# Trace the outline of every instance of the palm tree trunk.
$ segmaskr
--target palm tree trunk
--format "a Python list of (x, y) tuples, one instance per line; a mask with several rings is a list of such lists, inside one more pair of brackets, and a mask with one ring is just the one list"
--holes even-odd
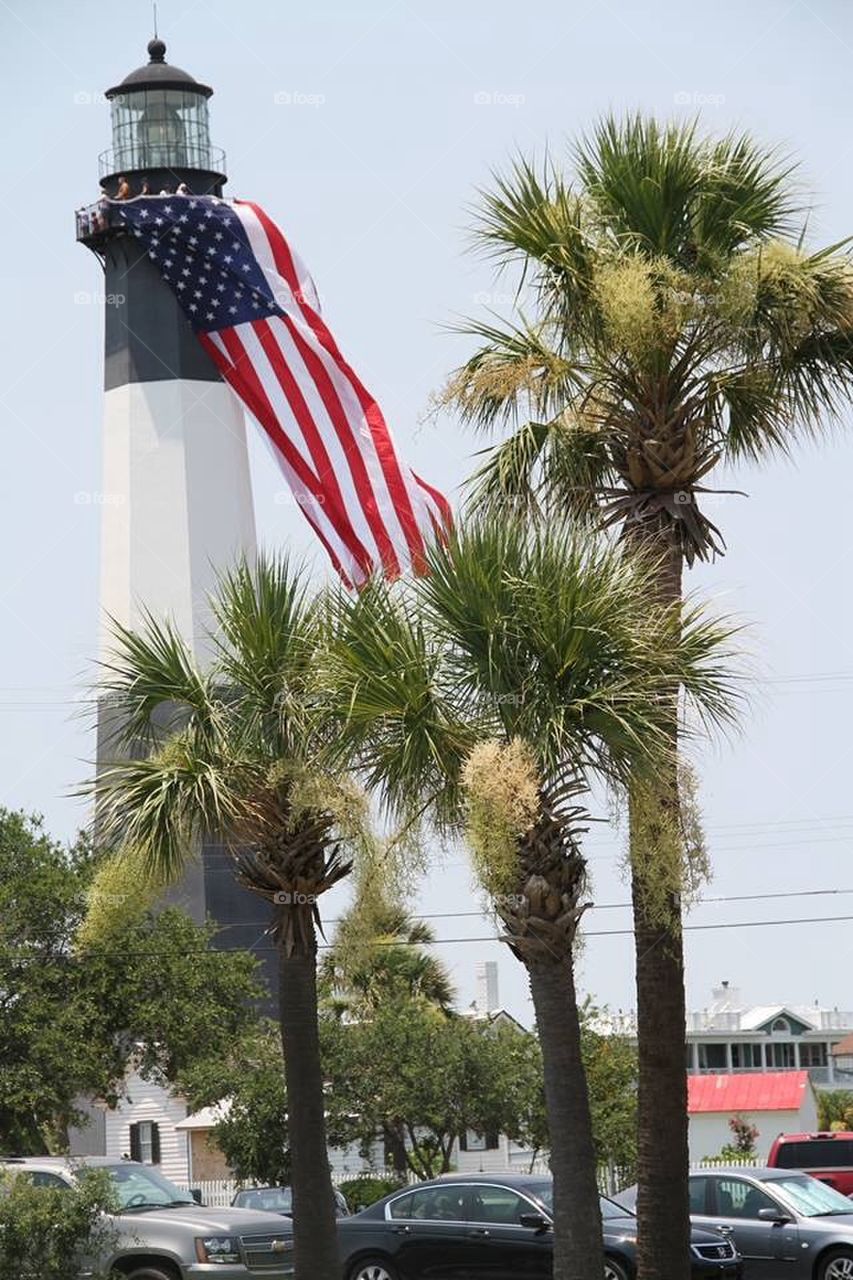
[[(673, 893), (666, 919), (650, 909), (635, 861), (631, 873), (636, 959), (638, 1046), (638, 1280), (690, 1280), (690, 1234), (688, 1177), (688, 1126), (685, 1042), (686, 1021), (681, 900)], [(631, 529), (627, 535), (638, 552), (653, 557), (657, 567), (658, 600), (664, 605), (677, 603), (682, 597), (682, 556), (669, 523), (658, 519)], [(670, 733), (674, 758), (660, 770), (652, 803), (661, 807), (661, 831), (671, 830), (678, 813), (678, 706), (674, 693)], [(643, 822), (645, 838), (655, 822), (645, 812)], [(631, 829), (637, 831), (637, 815), (632, 806)]]
[(283, 946), (279, 955), (280, 998), (280, 1025), (286, 1077), (289, 1139), (292, 1167), (294, 1253), (296, 1280), (340, 1280), (341, 1268), (338, 1249), (333, 1192), (327, 1148), (323, 1080), (319, 1041), (316, 975), (316, 941), (311, 921), (309, 948), (300, 947), (289, 955)]
[(581, 1054), (580, 1022), (571, 956), (560, 963), (528, 963), (529, 978), (543, 1058), (544, 1086), (549, 1128), (551, 1169), (554, 1183), (554, 1245), (553, 1280), (601, 1280), (604, 1266), (601, 1218), (596, 1176), (596, 1163), (587, 1086)]

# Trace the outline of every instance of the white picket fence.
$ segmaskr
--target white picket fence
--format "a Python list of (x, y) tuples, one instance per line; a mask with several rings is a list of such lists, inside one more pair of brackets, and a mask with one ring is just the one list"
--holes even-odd
[[(212, 1207), (227, 1207), (238, 1190), (258, 1185), (251, 1182), (241, 1183), (234, 1179), (217, 1180), (178, 1184), (187, 1189), (192, 1189), (200, 1194), (202, 1203)], [(634, 1180), (633, 1172), (613, 1165), (599, 1167), (598, 1176), (599, 1188), (604, 1195), (614, 1195)], [(716, 1166), (754, 1168), (763, 1166), (763, 1161), (750, 1159), (736, 1161), (710, 1160), (690, 1163), (691, 1172)], [(540, 1157), (531, 1166), (525, 1166), (525, 1170), (540, 1176), (551, 1176), (547, 1157)], [(352, 1178), (353, 1174), (333, 1175), (332, 1182), (336, 1185)], [(365, 1169), (360, 1176), (385, 1177), (385, 1172)], [(408, 1181), (414, 1184), (419, 1180), (411, 1173)], [(521, 1170), (517, 1167), (504, 1172), (516, 1174)], [(476, 1172), (471, 1172), (469, 1176), (476, 1178)], [(490, 1171), (490, 1176), (494, 1176), (495, 1171)]]

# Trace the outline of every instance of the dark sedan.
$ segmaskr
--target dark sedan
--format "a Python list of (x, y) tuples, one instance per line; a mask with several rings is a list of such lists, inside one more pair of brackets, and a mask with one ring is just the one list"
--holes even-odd
[[(744, 1258), (744, 1274), (747, 1280), (775, 1280), (778, 1274), (789, 1280), (853, 1280), (853, 1206), (848, 1199), (824, 1183), (804, 1173), (780, 1168), (732, 1168), (710, 1168), (690, 1175), (691, 1221), (697, 1226), (714, 1228), (731, 1238)], [(632, 1209), (635, 1203), (636, 1187), (620, 1194), (618, 1200)]]
[[(344, 1280), (516, 1280), (538, 1277), (544, 1280), (552, 1274), (552, 1180), (530, 1175), (476, 1175), (447, 1177), (399, 1191), (338, 1224)], [(635, 1273), (636, 1221), (632, 1212), (602, 1197), (605, 1255), (605, 1280), (631, 1280)], [(692, 1277), (730, 1278), (740, 1275), (739, 1257), (729, 1241), (710, 1230), (693, 1230)]]

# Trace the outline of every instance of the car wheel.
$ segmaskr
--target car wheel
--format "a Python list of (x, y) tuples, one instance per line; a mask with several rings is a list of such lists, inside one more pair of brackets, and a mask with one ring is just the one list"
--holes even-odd
[(832, 1251), (821, 1259), (818, 1265), (817, 1272), (817, 1280), (853, 1280), (853, 1251), (845, 1248)]
[(158, 1265), (153, 1265), (143, 1264), (142, 1267), (133, 1270), (127, 1273), (127, 1280), (177, 1280), (177, 1273), (173, 1272), (169, 1269), (163, 1269)]
[(386, 1261), (373, 1258), (368, 1258), (356, 1264), (354, 1268), (349, 1272), (347, 1280), (398, 1280), (398, 1274)]
[(629, 1274), (624, 1264), (620, 1261), (608, 1255), (605, 1259), (604, 1274), (604, 1280), (629, 1280)]

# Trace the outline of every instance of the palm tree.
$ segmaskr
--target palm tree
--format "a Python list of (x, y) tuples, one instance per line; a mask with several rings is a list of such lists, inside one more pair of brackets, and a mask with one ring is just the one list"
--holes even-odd
[[(721, 553), (724, 539), (700, 507), (709, 475), (717, 466), (756, 462), (789, 450), (800, 437), (816, 435), (849, 399), (853, 383), (853, 272), (844, 246), (807, 251), (790, 167), (745, 136), (703, 139), (693, 124), (664, 126), (636, 115), (620, 122), (607, 118), (574, 148), (574, 185), (549, 161), (541, 169), (521, 159), (482, 199), (476, 240), (500, 265), (520, 268), (520, 288), (533, 318), (470, 326), (480, 346), (448, 386), (446, 397), (477, 427), (510, 426), (508, 437), (490, 450), (475, 479), (474, 505), (487, 509), (520, 508), (536, 518), (566, 512), (620, 528), (626, 541), (654, 566), (649, 597), (664, 604), (681, 599), (683, 566)], [(688, 1274), (687, 1117), (683, 1045), (685, 1020), (680, 861), (665, 851), (680, 826), (678, 782), (674, 757), (651, 794), (633, 795), (630, 822), (639, 1028), (639, 1263), (641, 1280), (675, 1280)], [(676, 700), (673, 693), (669, 740), (677, 745)]]
[(371, 1014), (383, 1002), (398, 995), (408, 1000), (422, 1000), (447, 1013), (452, 1012), (455, 994), (453, 985), (444, 964), (428, 949), (435, 941), (434, 932), (427, 921), (410, 916), (404, 904), (396, 902), (373, 886), (368, 900), (357, 900), (339, 922), (334, 944), (324, 957), (320, 969), (321, 981), (338, 1013), (358, 1017)]
[(581, 842), (586, 811), (582, 801), (588, 774), (597, 770), (618, 783), (636, 769), (652, 769), (667, 746), (670, 687), (675, 680), (707, 717), (726, 718), (728, 683), (720, 665), (721, 630), (688, 609), (681, 624), (677, 613), (648, 605), (651, 576), (618, 552), (557, 528), (528, 535), (515, 521), (500, 520), (473, 527), (430, 553), (427, 576), (402, 589), (376, 583), (355, 601), (341, 599), (331, 641), (329, 681), (340, 705), (342, 727), (337, 748), (398, 821), (426, 813), (441, 833), (465, 831), (478, 877), (503, 928), (503, 938), (527, 970), (542, 1046), (554, 1185), (556, 1280), (601, 1280), (603, 1257), (590, 1112), (582, 1063), (572, 954), (588, 884)]
[[(338, 923), (334, 943), (321, 962), (320, 981), (325, 1003), (339, 1020), (371, 1021), (386, 1005), (409, 1006), (413, 1003), (424, 1004), (449, 1017), (453, 1017), (455, 992), (446, 967), (430, 948), (436, 937), (427, 921), (410, 917), (402, 900), (378, 880), (376, 874), (359, 874), (355, 901)], [(403, 1127), (383, 1120), (382, 1133), (386, 1162), (402, 1180), (408, 1175), (409, 1167)], [(370, 866), (370, 859), (364, 859), (362, 865)]]
[(322, 611), (286, 560), (262, 559), (253, 568), (244, 563), (222, 579), (213, 606), (218, 629), (210, 636), (215, 656), (207, 669), (200, 668), (171, 626), (149, 618), (140, 634), (115, 626), (115, 653), (105, 668), (100, 693), (111, 701), (119, 729), (116, 742), (118, 759), (101, 770), (93, 785), (100, 838), (138, 866), (141, 860), (159, 884), (179, 879), (203, 837), (218, 839), (229, 849), (238, 880), (271, 905), (271, 936), (277, 949), (280, 986), (279, 1015), (288, 1103), (288, 1127), (293, 1176), (295, 1266), (299, 1280), (340, 1280), (333, 1199), (325, 1133), (323, 1080), (318, 1039), (316, 970), (320, 896), (347, 875), (351, 864), (346, 849), (356, 840), (362, 811), (355, 789), (318, 768), (326, 727), (315, 679), (323, 636)]

